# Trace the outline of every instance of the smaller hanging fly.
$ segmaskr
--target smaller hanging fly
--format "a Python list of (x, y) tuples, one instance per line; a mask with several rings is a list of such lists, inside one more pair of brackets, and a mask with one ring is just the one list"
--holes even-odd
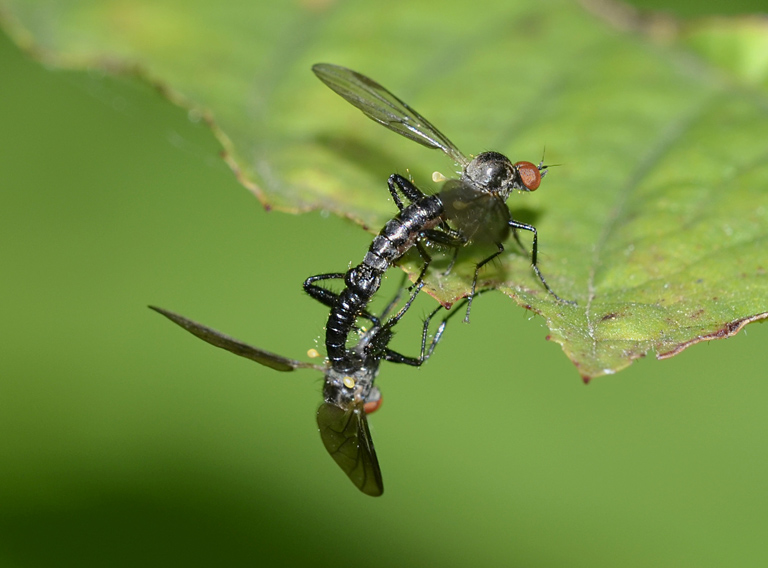
[(429, 345), (427, 341), (430, 321), (443, 306), (436, 308), (424, 321), (420, 357), (408, 357), (389, 348), (394, 326), (410, 307), (412, 298), (394, 315), (387, 317), (399, 300), (403, 287), (401, 286), (396, 296), (384, 310), (372, 328), (361, 333), (360, 341), (349, 350), (349, 358), (354, 361), (356, 370), (350, 373), (340, 372), (328, 363), (321, 365), (291, 359), (254, 347), (180, 315), (158, 307), (150, 307), (197, 337), (213, 345), (281, 372), (288, 372), (300, 369), (312, 369), (324, 373), (323, 402), (317, 412), (317, 422), (323, 444), (330, 455), (359, 490), (368, 495), (378, 496), (383, 493), (382, 476), (368, 425), (367, 416), (381, 406), (381, 393), (374, 384), (382, 360), (419, 367), (428, 360), (442, 336), (448, 320), (456, 311), (449, 313), (439, 325)]

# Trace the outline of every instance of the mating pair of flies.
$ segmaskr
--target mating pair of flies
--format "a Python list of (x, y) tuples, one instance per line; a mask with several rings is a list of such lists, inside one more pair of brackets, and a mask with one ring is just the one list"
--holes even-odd
[[(381, 395), (374, 383), (382, 361), (419, 366), (429, 358), (442, 337), (448, 320), (465, 304), (467, 322), (476, 289), (479, 270), (502, 253), (510, 232), (522, 248), (518, 230), (530, 231), (533, 236), (531, 256), (532, 267), (547, 292), (560, 302), (565, 302), (549, 287), (537, 264), (538, 245), (536, 227), (513, 220), (505, 202), (513, 190), (535, 191), (548, 170), (546, 166), (523, 161), (514, 163), (498, 152), (484, 152), (470, 160), (446, 137), (421, 115), (378, 83), (350, 69), (330, 64), (316, 64), (312, 70), (325, 84), (372, 119), (403, 136), (427, 147), (441, 150), (462, 168), (459, 178), (446, 180), (438, 194), (427, 195), (406, 178), (397, 174), (390, 176), (387, 187), (400, 212), (385, 225), (374, 239), (361, 263), (344, 273), (330, 273), (309, 277), (303, 285), (309, 295), (330, 308), (326, 329), (327, 361), (321, 365), (289, 359), (249, 345), (174, 313), (155, 307), (151, 307), (206, 342), (279, 371), (309, 368), (324, 373), (323, 403), (317, 411), (317, 420), (322, 440), (329, 453), (358, 489), (372, 497), (383, 494), (383, 483), (366, 416), (380, 406)], [(428, 342), (430, 322), (442, 307), (436, 308), (424, 321), (419, 357), (404, 356), (389, 347), (394, 327), (407, 311), (424, 284), (423, 279), (432, 260), (424, 244), (431, 243), (454, 249), (454, 255), (447, 271), (452, 269), (458, 249), (470, 243), (495, 244), (496, 252), (477, 263), (469, 295), (441, 321), (432, 339)], [(425, 262), (403, 307), (393, 314), (405, 287), (401, 285), (396, 296), (378, 316), (368, 311), (368, 306), (379, 288), (385, 272), (413, 246)], [(338, 294), (317, 283), (335, 279), (342, 279), (346, 287)], [(362, 332), (357, 325), (358, 317), (370, 321), (371, 329)]]

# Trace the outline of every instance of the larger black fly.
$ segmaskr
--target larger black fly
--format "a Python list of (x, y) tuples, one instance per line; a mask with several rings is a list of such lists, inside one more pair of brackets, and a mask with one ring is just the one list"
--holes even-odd
[[(461, 178), (447, 181), (437, 195), (426, 195), (407, 179), (397, 174), (390, 176), (387, 186), (400, 212), (375, 237), (362, 263), (343, 273), (332, 273), (313, 276), (304, 281), (304, 289), (314, 298), (331, 307), (326, 329), (326, 346), (331, 366), (342, 372), (355, 372), (361, 361), (346, 346), (348, 336), (354, 328), (357, 317), (363, 317), (377, 324), (377, 319), (366, 311), (366, 307), (380, 286), (382, 276), (389, 267), (415, 244), (425, 263), (414, 289), (418, 292), (431, 259), (420, 240), (424, 239), (457, 249), (470, 242), (493, 243), (498, 250), (477, 264), (467, 304), (467, 320), (476, 288), (479, 270), (504, 251), (503, 243), (511, 231), (519, 244), (518, 229), (533, 232), (531, 257), (533, 269), (546, 290), (559, 301), (564, 301), (549, 287), (537, 264), (537, 232), (535, 226), (513, 220), (505, 202), (513, 190), (535, 191), (547, 171), (545, 166), (522, 161), (513, 164), (506, 156), (496, 152), (484, 152), (470, 160), (444, 135), (417, 112), (382, 86), (364, 75), (343, 67), (329, 64), (315, 64), (312, 70), (325, 84), (373, 120), (422, 145), (441, 150), (462, 167)], [(326, 279), (344, 279), (346, 287), (339, 295), (315, 283)], [(406, 207), (399, 196), (398, 189), (411, 204)]]

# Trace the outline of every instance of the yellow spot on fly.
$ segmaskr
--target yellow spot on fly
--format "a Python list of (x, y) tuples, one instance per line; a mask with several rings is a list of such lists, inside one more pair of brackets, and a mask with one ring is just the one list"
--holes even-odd
[(343, 382), (344, 386), (350, 389), (351, 389), (355, 387), (355, 380), (351, 377), (347, 376), (343, 378)]
[(437, 183), (442, 182), (447, 180), (447, 178), (441, 173), (437, 171), (433, 172), (432, 177), (433, 182)]
[(316, 358), (320, 356), (319, 352), (316, 349), (312, 348), (307, 351), (307, 353), (308, 357), (312, 358)]

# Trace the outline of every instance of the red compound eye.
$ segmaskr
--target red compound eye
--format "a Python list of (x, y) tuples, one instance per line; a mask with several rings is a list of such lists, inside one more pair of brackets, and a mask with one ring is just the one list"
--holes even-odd
[(541, 175), (537, 166), (531, 162), (521, 161), (514, 164), (518, 171), (522, 182), (526, 189), (530, 191), (534, 191), (539, 187), (541, 180)]
[(364, 403), (364, 410), (365, 414), (371, 414), (380, 408), (383, 398), (379, 398), (375, 400), (370, 400)]

